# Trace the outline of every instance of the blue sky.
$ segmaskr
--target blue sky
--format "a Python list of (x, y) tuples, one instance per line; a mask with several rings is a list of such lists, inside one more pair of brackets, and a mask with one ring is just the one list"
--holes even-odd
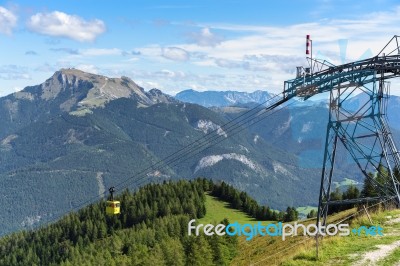
[(86, 1), (71, 0), (67, 1), (0, 1), (0, 97), (32, 85), (40, 84), (59, 69), (73, 67), (86, 71), (113, 77), (128, 76), (147, 90), (156, 87), (172, 95), (184, 89), (209, 90), (228, 90), (253, 91), (258, 89), (280, 92), (283, 86), (283, 81), (294, 77), (296, 65), (305, 65), (305, 34), (312, 34), (315, 56), (327, 58), (337, 65), (341, 62), (339, 43), (348, 43), (341, 48), (347, 52), (344, 61), (356, 60), (364, 55), (375, 55), (393, 35), (400, 34), (400, 2), (383, 0), (369, 1), (285, 1), (222, 1)]

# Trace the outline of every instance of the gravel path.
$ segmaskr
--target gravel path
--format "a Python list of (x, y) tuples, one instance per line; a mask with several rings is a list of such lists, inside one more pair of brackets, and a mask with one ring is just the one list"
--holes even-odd
[(397, 248), (400, 247), (400, 240), (396, 241), (391, 244), (383, 245), (379, 245), (375, 246), (379, 249), (372, 251), (368, 252), (364, 254), (362, 260), (358, 261), (355, 265), (355, 266), (368, 265), (374, 265), (380, 260), (386, 257), (387, 256)]
[[(382, 245), (377, 245), (377, 250), (370, 251), (363, 254), (362, 259), (354, 264), (352, 265), (354, 266), (375, 265), (379, 260), (383, 259), (391, 253), (397, 248), (400, 248), (400, 240), (399, 240), (390, 244)], [(395, 218), (388, 220), (390, 221), (385, 222), (385, 224), (390, 225), (400, 222), (400, 217)], [(396, 230), (392, 233), (400, 236), (400, 235), (397, 230)], [(400, 266), (400, 261), (399, 263), (395, 266)]]

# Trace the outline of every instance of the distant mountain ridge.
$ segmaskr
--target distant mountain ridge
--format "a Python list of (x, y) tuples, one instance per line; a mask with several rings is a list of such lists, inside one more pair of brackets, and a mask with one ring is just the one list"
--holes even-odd
[(205, 91), (201, 92), (189, 89), (182, 91), (175, 95), (175, 99), (185, 102), (198, 104), (207, 107), (220, 107), (231, 106), (237, 104), (243, 104), (253, 102), (257, 103), (261, 103), (265, 102), (275, 95), (265, 91), (258, 90), (250, 93), (246, 92), (230, 91)]
[[(155, 89), (146, 91), (128, 78), (109, 78), (72, 69), (58, 71), (42, 84), (28, 87), (23, 90), (0, 99), (0, 186), (2, 190), (0, 202), (6, 215), (0, 215), (0, 234), (34, 226), (79, 205), (90, 197), (100, 196), (105, 189), (131, 177), (129, 184), (132, 189), (149, 182), (159, 182), (176, 179), (190, 179), (201, 176), (228, 183), (248, 193), (261, 203), (279, 209), (294, 206), (316, 205), (318, 198), (319, 184), (328, 113), (326, 104), (281, 108), (272, 115), (251, 127), (244, 127), (235, 135), (223, 125), (257, 105), (253, 101), (230, 107), (219, 107), (207, 108), (197, 104), (185, 103)], [(224, 141), (198, 153), (194, 151), (183, 162), (152, 169), (153, 164), (203, 137), (215, 130), (214, 137)], [(337, 170), (340, 176), (362, 182), (362, 176), (354, 166), (348, 164), (348, 158), (338, 158), (342, 166)], [(152, 168), (139, 183), (135, 183), (138, 177), (133, 175), (148, 167)], [(397, 104), (389, 113), (398, 114), (398, 99), (394, 99)], [(399, 131), (393, 130), (393, 136), (400, 136)]]
[[(129, 188), (134, 189), (146, 183), (177, 179), (190, 179), (201, 176), (228, 183), (247, 192), (263, 204), (267, 204), (276, 209), (281, 209), (298, 204), (311, 205), (317, 200), (317, 176), (312, 169), (299, 168), (297, 156), (276, 147), (260, 134), (245, 128), (235, 135), (221, 127), (231, 119), (230, 114), (220, 113), (199, 105), (179, 101), (156, 89), (146, 91), (128, 78), (109, 78), (72, 69), (62, 69), (40, 85), (28, 87), (19, 92), (0, 98), (0, 186), (3, 190), (0, 202), (6, 215), (0, 215), (0, 235), (23, 228), (30, 228), (66, 212), (91, 198), (101, 195), (108, 188), (130, 177)], [(179, 165), (175, 163), (150, 170), (137, 183), (137, 173), (179, 150), (205, 136), (213, 130), (217, 131), (214, 137), (224, 141), (201, 151), (195, 150), (188, 156), (178, 155), (176, 160), (184, 159)], [(238, 116), (247, 107), (241, 107)], [(8, 204), (15, 201), (19, 204)]]

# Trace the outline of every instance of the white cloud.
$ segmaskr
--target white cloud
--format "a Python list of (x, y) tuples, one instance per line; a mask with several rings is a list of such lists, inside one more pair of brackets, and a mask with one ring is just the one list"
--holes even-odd
[(24, 88), (20, 87), (17, 86), (13, 88), (13, 91), (16, 92), (20, 91)]
[(83, 71), (86, 72), (94, 74), (98, 74), (99, 70), (96, 66), (89, 64), (80, 64), (75, 67), (75, 68)]
[(7, 80), (30, 80), (33, 78), (27, 73), (0, 73), (0, 79)]
[(14, 14), (9, 10), (5, 8), (0, 6), (0, 33), (9, 34), (13, 33), (12, 32), (12, 29), (16, 26), (17, 22), (17, 16)]
[(76, 49), (61, 47), (63, 48), (50, 48), (49, 50), (53, 51), (54, 52), (63, 52), (68, 54), (77, 55), (79, 54), (79, 51)]
[(25, 52), (25, 55), (38, 55), (38, 53), (37, 52), (32, 50), (29, 50)]
[(122, 55), (122, 50), (115, 48), (109, 48), (111, 49), (105, 48), (90, 48), (92, 49), (88, 49), (80, 51), (79, 50), (79, 54), (85, 56), (100, 56), (117, 55)]
[(177, 47), (167, 47), (162, 49), (162, 56), (165, 58), (175, 61), (185, 61), (189, 60), (189, 53), (185, 50), (181, 48)]
[(182, 71), (173, 71), (166, 69), (164, 69), (160, 71), (155, 73), (158, 76), (168, 78), (178, 79), (185, 78), (186, 74)]
[(204, 28), (202, 28), (200, 32), (198, 32), (190, 34), (189, 38), (198, 45), (201, 46), (209, 46), (213, 47), (219, 44), (220, 44), (223, 39), (222, 37), (216, 34), (211, 32), (210, 28), (206, 27)]
[[(240, 74), (240, 71), (233, 69), (223, 74), (209, 74), (203, 73), (203, 74), (165, 69), (153, 72), (149, 71), (145, 71), (137, 69), (130, 72), (116, 74), (118, 76), (122, 75), (129, 76), (145, 89), (150, 89), (154, 87), (161, 89), (165, 92), (173, 95), (185, 89), (189, 89), (189, 88), (201, 91), (210, 90), (224, 90), (229, 89), (241, 91), (246, 91), (250, 92), (256, 90), (264, 90), (269, 89), (273, 85), (266, 75), (262, 74), (251, 74), (253, 73)], [(224, 72), (221, 67), (217, 72)]]
[(116, 48), (99, 48), (79, 49), (75, 49), (63, 47), (59, 48), (51, 48), (48, 50), (55, 52), (60, 52), (68, 54), (72, 56), (72, 58), (76, 58), (85, 56), (87, 57), (108, 56), (115, 56), (119, 55), (123, 56), (124, 55), (124, 51), (120, 49)]
[(157, 82), (148, 81), (136, 80), (135, 82), (140, 86), (146, 88), (151, 88), (149, 89), (155, 88), (160, 89), (164, 89), (164, 87), (160, 84)]
[[(172, 93), (189, 88), (200, 90), (225, 90), (230, 89), (250, 92), (258, 89), (267, 90), (277, 93), (282, 91), (284, 81), (295, 77), (295, 66), (305, 65), (305, 35), (310, 33), (313, 41), (315, 57), (318, 53), (336, 64), (341, 63), (338, 39), (348, 39), (347, 54), (346, 62), (356, 60), (370, 47), (373, 56), (383, 47), (393, 34), (399, 33), (400, 17), (400, 7), (384, 12), (367, 14), (348, 20), (327, 19), (314, 21), (309, 23), (274, 26), (242, 25), (209, 23), (201, 25), (192, 23), (189, 27), (197, 27), (196, 33), (188, 37), (191, 42), (183, 42), (163, 43), (164, 47), (156, 43), (135, 47), (103, 48), (96, 46), (91, 47), (53, 48), (52, 51), (64, 52), (68, 54), (63, 60), (69, 61), (71, 67), (81, 64), (80, 69), (91, 72), (97, 71), (90, 66), (97, 66), (100, 73), (108, 75), (114, 72), (114, 76), (127, 75), (146, 88), (156, 87)], [(56, 65), (42, 65), (43, 71), (49, 68), (60, 69)], [(217, 33), (225, 35), (225, 39), (213, 39)], [(3, 78), (9, 79), (13, 76), (4, 74)], [(23, 78), (24, 73), (12, 74)], [(141, 51), (132, 53), (131, 57), (129, 51)]]
[(96, 19), (89, 21), (87, 21), (78, 16), (74, 15), (70, 15), (59, 11), (55, 11), (50, 13), (38, 13), (30, 17), (27, 23), (28, 28), (32, 31), (38, 33), (55, 37), (64, 37), (72, 39), (83, 42), (88, 41), (93, 41), (101, 34), (106, 30), (104, 22), (100, 20)]
[[(320, 53), (324, 55), (329, 54), (334, 63), (340, 63), (340, 59), (338, 39), (348, 39), (347, 56), (348, 60), (357, 60), (369, 47), (375, 55), (393, 35), (399, 33), (400, 15), (400, 6), (389, 11), (369, 14), (350, 20), (345, 20), (325, 19), (310, 23), (296, 24), (281, 26), (268, 26), (244, 25), (217, 23), (208, 23), (209, 27), (213, 29), (217, 29), (226, 33), (225, 36), (238, 36), (222, 41), (215, 47), (199, 46), (196, 44), (175, 44), (192, 54), (197, 53), (207, 54), (207, 58), (219, 58), (229, 60), (243, 60), (244, 55), (250, 55), (257, 56), (262, 55), (296, 57), (305, 57), (305, 35), (310, 33), (313, 40), (314, 54)], [(196, 26), (203, 28), (205, 24), (200, 24)]]
[(243, 62), (238, 60), (232, 60), (220, 58), (216, 59), (215, 58), (215, 62), (219, 67), (230, 68), (238, 68), (243, 67)]
[[(176, 85), (182, 88), (196, 86), (205, 86), (209, 89), (218, 89), (222, 90), (236, 88), (243, 86), (242, 90), (250, 91), (255, 88), (262, 89), (267, 89), (273, 92), (281, 92), (284, 81), (295, 77), (296, 66), (307, 66), (305, 51), (305, 35), (310, 33), (313, 40), (314, 58), (318, 55), (320, 58), (327, 59), (335, 64), (341, 64), (339, 39), (348, 39), (348, 44), (346, 48), (346, 62), (357, 60), (368, 50), (368, 58), (377, 54), (394, 34), (399, 34), (400, 14), (400, 6), (389, 11), (362, 15), (357, 18), (344, 20), (330, 19), (319, 20), (309, 23), (274, 26), (243, 25), (210, 23), (193, 25), (199, 27), (200, 32), (197, 37), (208, 34), (207, 29), (219, 30), (228, 38), (213, 46), (199, 45), (199, 43), (176, 43), (171, 45), (185, 50), (190, 56), (190, 62), (192, 69), (200, 69), (201, 73), (213, 72), (225, 74), (225, 78), (217, 78), (218, 82), (213, 82), (207, 78), (178, 82), (184, 86)], [(265, 78), (245, 78), (249, 75), (259, 73)], [(232, 78), (231, 74), (244, 77), (242, 79)], [(184, 70), (188, 70), (186, 64)], [(205, 67), (209, 70), (204, 72)]]
[(28, 70), (26, 67), (17, 65), (3, 65), (1, 66), (0, 67), (0, 79), (7, 80), (30, 80), (31, 78), (30, 73), (29, 75)]

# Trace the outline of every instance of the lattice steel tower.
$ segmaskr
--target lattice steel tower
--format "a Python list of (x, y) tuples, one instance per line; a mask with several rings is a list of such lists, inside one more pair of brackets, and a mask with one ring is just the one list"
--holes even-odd
[[(335, 162), (339, 142), (344, 146), (364, 175), (379, 192), (379, 198), (393, 200), (399, 207), (400, 199), (400, 181), (396, 175), (395, 169), (400, 170), (400, 157), (387, 123), (386, 114), (386, 107), (390, 86), (388, 79), (400, 76), (400, 52), (398, 36), (394, 36), (376, 57), (336, 66), (327, 62), (314, 59), (309, 60), (311, 66), (302, 72), (299, 68), (297, 78), (285, 82), (283, 101), (296, 97), (307, 99), (317, 93), (330, 92), (329, 109), (329, 121), (328, 121), (321, 181), (317, 222), (325, 226), (329, 205), (343, 203), (330, 201), (330, 194), (332, 187), (332, 177), (335, 171)], [(352, 99), (355, 95), (362, 100), (356, 105)], [(370, 173), (376, 173), (380, 175), (379, 179), (371, 177)], [(354, 203), (363, 199), (354, 199)]]

